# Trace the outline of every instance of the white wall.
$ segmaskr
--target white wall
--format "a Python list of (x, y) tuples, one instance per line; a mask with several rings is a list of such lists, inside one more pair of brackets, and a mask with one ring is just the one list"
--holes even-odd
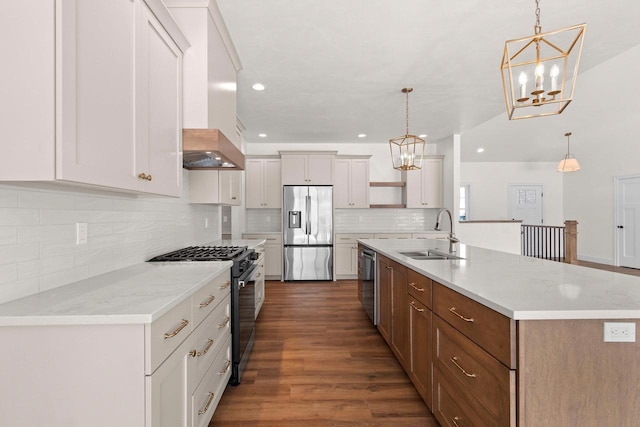
[[(131, 195), (58, 185), (34, 184), (0, 185), (0, 302), (8, 301), (145, 261), (153, 256), (189, 245), (206, 243), (220, 238), (220, 207), (213, 205), (190, 205), (184, 195), (188, 195), (188, 171), (184, 170), (183, 196), (179, 198)], [(88, 223), (88, 244), (76, 245), (76, 222)], [(205, 218), (209, 220), (210, 228), (204, 229)]]
[(557, 163), (545, 162), (488, 162), (484, 163), (474, 162), (462, 162), (461, 167), (460, 181), (461, 185), (470, 184), (471, 188), (470, 203), (471, 220), (503, 220), (508, 219), (508, 184), (541, 184), (544, 190), (543, 207), (544, 223), (550, 225), (563, 225), (563, 193), (562, 188), (564, 175), (556, 171)]

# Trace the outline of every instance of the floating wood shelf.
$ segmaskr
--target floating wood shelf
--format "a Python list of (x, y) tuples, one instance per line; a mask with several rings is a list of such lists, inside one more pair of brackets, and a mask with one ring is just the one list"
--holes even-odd
[(370, 182), (370, 187), (405, 187), (405, 182)]
[(370, 208), (406, 208), (406, 205), (404, 204), (372, 204), (371, 203)]

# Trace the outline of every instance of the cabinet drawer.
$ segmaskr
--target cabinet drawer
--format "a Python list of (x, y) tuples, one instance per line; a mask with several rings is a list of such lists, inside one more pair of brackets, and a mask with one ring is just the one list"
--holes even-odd
[(231, 284), (230, 277), (230, 273), (227, 269), (227, 271), (219, 275), (191, 296), (192, 304), (192, 308), (194, 323), (194, 329), (208, 315), (209, 315), (226, 296), (230, 294), (230, 288)]
[(341, 243), (352, 244), (356, 244), (358, 239), (372, 239), (375, 235), (368, 233), (340, 233), (335, 235), (335, 243), (337, 244)]
[(434, 414), (443, 427), (496, 427), (485, 423), (458, 395), (454, 388), (449, 385), (445, 378), (442, 378), (436, 370), (434, 373)]
[(376, 239), (411, 239), (413, 236), (409, 233), (379, 233), (374, 235), (375, 240)]
[(230, 295), (226, 295), (213, 311), (194, 332), (193, 346), (190, 350), (190, 354), (193, 359), (196, 366), (194, 370), (195, 374), (195, 378), (200, 379), (204, 375), (222, 346), (230, 334)]
[(192, 412), (193, 426), (200, 427), (206, 427), (209, 423), (221, 398), (230, 376), (231, 372), (231, 337), (229, 336), (222, 347), (217, 354), (212, 364), (201, 382), (192, 395)]
[(265, 240), (265, 244), (269, 245), (270, 244), (282, 244), (282, 238), (281, 234), (257, 234), (243, 233), (243, 239), (256, 240)]
[(433, 282), (433, 311), (443, 319), (472, 340), (511, 369), (516, 369), (515, 338), (515, 321), (436, 282)]
[(416, 299), (428, 308), (431, 309), (432, 305), (432, 279), (422, 275), (414, 270), (408, 269), (408, 276), (407, 274), (408, 284), (407, 288), (409, 295)]
[(181, 303), (150, 324), (145, 324), (145, 373), (148, 375), (152, 373), (184, 340), (191, 333), (193, 325), (191, 309), (191, 298), (187, 298)]
[(487, 423), (497, 426), (506, 426), (515, 425), (515, 371), (510, 370), (497, 360), (470, 340), (438, 317), (434, 315), (433, 326), (435, 340), (434, 357), (434, 369), (438, 370), (439, 376), (447, 378), (450, 383), (454, 384), (470, 405)]

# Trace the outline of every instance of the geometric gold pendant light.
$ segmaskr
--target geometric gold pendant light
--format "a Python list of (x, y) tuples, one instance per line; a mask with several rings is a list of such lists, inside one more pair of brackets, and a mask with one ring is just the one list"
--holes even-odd
[(568, 132), (564, 134), (567, 138), (567, 153), (561, 160), (558, 165), (557, 170), (559, 172), (574, 172), (580, 170), (580, 166), (577, 160), (574, 156), (570, 154), (570, 143), (569, 139), (572, 133)]
[(534, 27), (534, 35), (506, 41), (501, 66), (504, 95), (509, 119), (513, 120), (559, 114), (568, 106), (572, 99), (581, 56), (586, 24), (581, 24), (546, 33), (541, 33), (539, 0), (536, 0), (536, 21)]
[(409, 134), (409, 108), (408, 99), (409, 93), (414, 90), (411, 88), (403, 88), (402, 92), (406, 94), (406, 130), (405, 135), (389, 139), (392, 161), (394, 169), (401, 170), (416, 170), (421, 169), (425, 144), (425, 140), (415, 135)]

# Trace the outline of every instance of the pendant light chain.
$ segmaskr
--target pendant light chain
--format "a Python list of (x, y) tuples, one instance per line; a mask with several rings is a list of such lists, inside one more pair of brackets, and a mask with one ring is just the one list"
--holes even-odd
[(535, 33), (536, 35), (541, 33), (540, 16), (540, 5), (539, 7), (540, 0), (536, 0), (536, 8), (535, 12), (536, 18), (536, 22), (534, 28)]
[(406, 130), (405, 135), (408, 135), (409, 133), (409, 92), (413, 89), (407, 89), (406, 94)]

